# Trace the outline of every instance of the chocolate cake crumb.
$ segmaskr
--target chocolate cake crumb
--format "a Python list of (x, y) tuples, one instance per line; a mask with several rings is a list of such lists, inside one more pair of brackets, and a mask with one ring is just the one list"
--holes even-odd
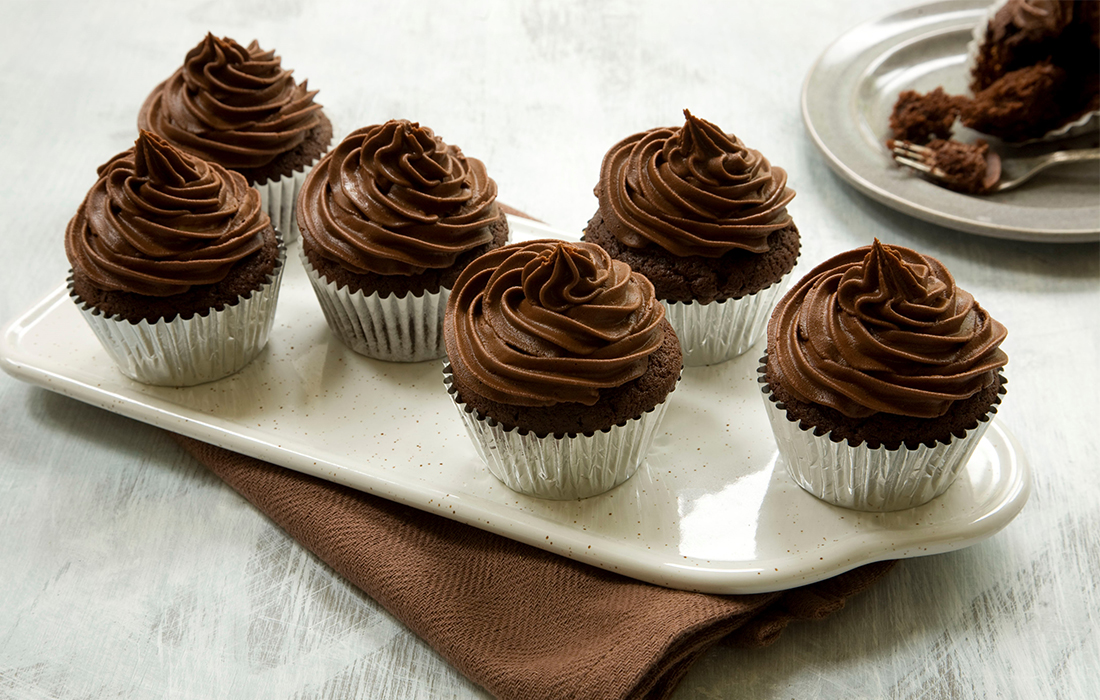
[(901, 92), (889, 120), (894, 139), (923, 144), (934, 138), (947, 139), (951, 137), (953, 126), (964, 105), (968, 101), (966, 97), (948, 95), (940, 86), (923, 95), (913, 90)]
[(988, 143), (981, 139), (969, 144), (951, 140), (934, 139), (927, 146), (932, 152), (931, 161), (938, 173), (937, 182), (951, 189), (965, 193), (978, 194), (988, 192), (996, 183), (1000, 176), (999, 158), (990, 151)]

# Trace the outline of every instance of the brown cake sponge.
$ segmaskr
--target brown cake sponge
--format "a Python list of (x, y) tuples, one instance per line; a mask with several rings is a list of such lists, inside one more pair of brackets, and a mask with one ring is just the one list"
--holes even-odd
[(900, 93), (890, 117), (889, 123), (894, 139), (923, 144), (934, 138), (947, 139), (951, 137), (954, 124), (968, 98), (946, 94), (941, 86), (928, 93), (921, 94), (913, 90), (904, 91)]
[(999, 178), (1001, 170), (999, 156), (991, 152), (987, 142), (980, 139), (972, 143), (963, 143), (951, 140), (934, 139), (926, 146), (931, 150), (931, 162), (940, 175), (938, 182), (951, 189), (965, 193), (978, 194), (990, 191)]
[(266, 283), (276, 268), (280, 254), (278, 237), (269, 225), (262, 233), (264, 240), (263, 247), (235, 264), (223, 280), (215, 284), (197, 285), (184, 293), (163, 297), (146, 296), (129, 292), (97, 289), (84, 276), (74, 270), (71, 295), (109, 317), (117, 315), (133, 324), (143, 320), (153, 323), (160, 319), (170, 321), (178, 316), (183, 319), (191, 319), (195, 314), (203, 315), (211, 310), (219, 311), (237, 302), (240, 297), (247, 298)]
[(768, 238), (769, 251), (758, 253), (735, 249), (718, 258), (695, 256), (677, 256), (656, 245), (637, 250), (626, 246), (614, 236), (614, 220), (600, 207), (587, 226), (582, 240), (600, 245), (614, 259), (627, 263), (633, 270), (646, 276), (654, 285), (657, 298), (666, 301), (706, 303), (744, 297), (768, 287), (777, 282), (795, 266), (800, 250), (800, 236), (794, 224), (774, 232)]
[(682, 369), (682, 356), (679, 342), (668, 321), (663, 321), (664, 341), (650, 357), (647, 371), (639, 377), (618, 387), (600, 390), (598, 402), (591, 406), (573, 402), (561, 403), (546, 407), (533, 407), (509, 405), (487, 399), (471, 389), (472, 379), (466, 368), (452, 359), (453, 386), (459, 400), (465, 403), (467, 410), (473, 410), (500, 423), (507, 429), (518, 428), (522, 431), (534, 433), (538, 437), (589, 434), (611, 428), (636, 418), (663, 402), (675, 387)]
[(992, 134), (1009, 141), (1016, 141), (1039, 137), (1068, 120), (1061, 98), (1067, 75), (1065, 70), (1047, 61), (1011, 72), (977, 94), (962, 109), (962, 120), (965, 125), (977, 131)]

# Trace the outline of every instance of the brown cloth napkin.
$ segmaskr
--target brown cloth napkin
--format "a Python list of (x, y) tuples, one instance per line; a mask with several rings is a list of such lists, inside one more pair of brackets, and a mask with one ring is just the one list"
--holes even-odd
[(501, 699), (666, 698), (689, 667), (706, 649), (724, 638), (735, 645), (760, 646), (773, 642), (790, 621), (822, 618), (841, 608), (849, 597), (869, 587), (891, 568), (895, 562), (874, 563), (813, 585), (782, 593), (724, 596), (677, 591), (635, 581), (450, 520), (177, 435), (181, 445), (313, 553), (386, 608), (472, 680)]

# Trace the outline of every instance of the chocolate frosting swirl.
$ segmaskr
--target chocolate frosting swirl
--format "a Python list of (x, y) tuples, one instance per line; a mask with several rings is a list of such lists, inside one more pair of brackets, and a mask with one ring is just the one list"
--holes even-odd
[(600, 182), (595, 189), (601, 209), (612, 212), (621, 224), (612, 229), (622, 244), (638, 249), (654, 243), (678, 256), (719, 257), (736, 248), (761, 253), (768, 250), (768, 235), (793, 223), (785, 207), (796, 194), (786, 186), (787, 176), (783, 169), (774, 167), (757, 151), (745, 147), (739, 139), (685, 110), (686, 123), (680, 128), (659, 128), (631, 136), (612, 147), (603, 160)]
[(304, 181), (296, 212), (302, 234), (324, 257), (357, 274), (410, 275), (454, 265), (458, 255), (492, 241), (491, 225), (505, 216), (496, 202), (497, 187), (480, 160), (465, 157), (459, 148), (446, 144), (429, 129), (403, 119), (355, 130), (317, 164)]
[(230, 38), (219, 39), (208, 33), (200, 44), (188, 52), (183, 66), (152, 91), (139, 113), (138, 127), (157, 134), (179, 148), (230, 168), (254, 168), (266, 165), (280, 155), (295, 149), (321, 121), (321, 106), (313, 101), (317, 91), (308, 90), (306, 81), (296, 85), (291, 71), (284, 70), (274, 51), (263, 51), (255, 40), (246, 49)]
[(816, 267), (780, 300), (768, 327), (769, 366), (781, 384), (800, 400), (831, 407), (852, 418), (866, 417), (879, 412), (922, 418), (942, 416), (954, 402), (970, 397), (996, 380), (997, 370), (1008, 362), (999, 346), (1007, 334), (1005, 328), (976, 303), (970, 294), (956, 287), (952, 277), (939, 261), (903, 247), (885, 245), (876, 240), (873, 245), (841, 254)]
[(591, 406), (599, 399), (599, 389), (618, 387), (646, 372), (649, 356), (664, 343), (664, 309), (656, 299), (650, 282), (595, 244), (542, 240), (502, 247), (477, 258), (462, 272), (449, 299), (444, 331), (449, 358), (472, 375), (478, 393), (491, 400), (517, 406), (548, 406), (569, 401)]
[(183, 153), (155, 135), (142, 130), (133, 149), (119, 154), (98, 169), (99, 178), (66, 229), (65, 247), (72, 269), (99, 289), (159, 297), (183, 293), (195, 285), (214, 284), (224, 279), (235, 263), (263, 247), (263, 232), (270, 227), (270, 219), (261, 209), (260, 194), (239, 174)]

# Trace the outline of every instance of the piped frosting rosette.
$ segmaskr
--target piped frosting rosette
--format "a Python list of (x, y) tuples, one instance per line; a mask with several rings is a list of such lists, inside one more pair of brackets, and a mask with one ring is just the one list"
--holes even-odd
[[(271, 328), (284, 256), (282, 245), (261, 208), (259, 195), (239, 174), (185, 154), (153, 134), (142, 131), (134, 147), (99, 168), (99, 178), (66, 229), (65, 246), (72, 269), (70, 292), (85, 318), (119, 368), (129, 377), (148, 384), (183, 386), (215, 380), (240, 370), (264, 348)], [(257, 288), (217, 307), (182, 313), (160, 313), (128, 320), (118, 313), (108, 315), (81, 296), (79, 289), (92, 289), (160, 309), (198, 288), (221, 284), (244, 259), (263, 254), (265, 247), (279, 250), (272, 270)]]
[(616, 238), (634, 249), (654, 244), (678, 256), (718, 257), (734, 249), (765, 252), (769, 234), (792, 224), (786, 207), (796, 194), (787, 185), (786, 171), (775, 167), (757, 151), (747, 148), (740, 140), (685, 110), (686, 123), (680, 128), (658, 128), (620, 140), (604, 158), (597, 196), (622, 225), (616, 229)]
[(138, 117), (139, 128), (153, 132), (184, 151), (242, 173), (261, 194), (261, 201), (275, 228), (292, 240), (298, 234), (293, 208), (302, 181), (312, 164), (303, 164), (288, 174), (277, 177), (256, 175), (280, 157), (295, 150), (323, 123), (322, 106), (314, 101), (317, 91), (308, 89), (308, 81), (297, 83), (273, 50), (263, 50), (255, 40), (246, 47), (229, 38), (218, 38), (209, 33), (201, 42), (187, 53), (183, 66), (153, 90), (144, 103)]
[(465, 157), (459, 148), (444, 143), (430, 129), (404, 119), (355, 130), (319, 162), (303, 184), (297, 214), (304, 241), (302, 259), (332, 330), (357, 352), (377, 359), (410, 362), (441, 358), (445, 352), (441, 331), (449, 289), (445, 286), (426, 284), (424, 290), (405, 294), (368, 293), (322, 275), (308, 259), (305, 247), (352, 276), (402, 276), (414, 281), (425, 273), (455, 267), (463, 256), (494, 242), (493, 227), (503, 225), (504, 213), (496, 203), (497, 188), (480, 160)]
[(445, 325), (449, 364), (445, 370), (445, 382), (480, 456), (495, 476), (517, 492), (553, 499), (583, 498), (607, 491), (632, 476), (643, 461), (666, 409), (667, 389), (658, 402), (586, 433), (556, 434), (529, 429), (510, 418), (477, 410), (470, 404), (476, 396), (479, 405), (498, 406), (502, 413), (512, 407), (560, 412), (580, 411), (598, 404), (603, 392), (625, 386), (648, 371), (650, 359), (665, 345), (669, 330), (650, 283), (596, 245), (544, 240), (503, 247), (479, 257), (464, 270), (450, 299)]
[(940, 262), (904, 247), (883, 245), (876, 240), (874, 245), (838, 255), (809, 272), (778, 304), (768, 326), (768, 351), (762, 371), (769, 417), (789, 473), (802, 487), (830, 503), (863, 510), (894, 510), (918, 505), (942, 494), (954, 481), (986, 429), (1003, 392), (1001, 370), (1008, 358), (1000, 348), (1007, 331), (959, 287)]
[[(794, 224), (786, 208), (796, 193), (787, 186), (787, 173), (733, 135), (686, 111), (683, 127), (655, 129), (628, 137), (611, 148), (603, 162), (600, 183), (595, 190), (602, 209), (611, 213), (616, 223), (612, 233), (624, 245), (638, 250), (654, 245), (676, 256), (718, 258), (736, 250), (759, 254), (769, 251), (769, 236)], [(770, 310), (787, 282), (786, 277), (752, 294), (706, 302), (662, 299), (682, 345), (686, 366), (718, 364), (742, 354), (762, 336)]]

